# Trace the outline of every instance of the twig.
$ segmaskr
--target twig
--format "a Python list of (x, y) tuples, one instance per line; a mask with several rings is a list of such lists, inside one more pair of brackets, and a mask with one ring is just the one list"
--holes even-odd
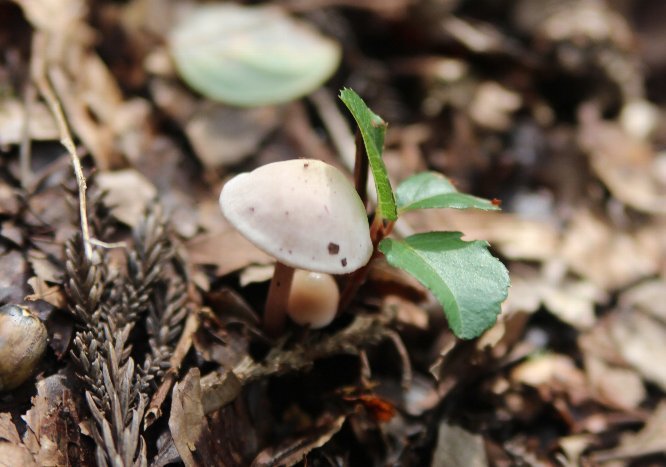
[(83, 173), (80, 159), (78, 155), (65, 117), (58, 99), (47, 77), (46, 66), (43, 53), (46, 36), (40, 32), (36, 32), (33, 42), (32, 54), (33, 66), (33, 78), (41, 94), (46, 101), (56, 121), (60, 135), (60, 143), (65, 147), (71, 158), (72, 164), (77, 182), (79, 194), (79, 205), (81, 228), (85, 255), (88, 259), (92, 259), (92, 249), (87, 216), (86, 195), (86, 180)]
[(178, 371), (185, 357), (191, 348), (194, 335), (198, 329), (200, 322), (196, 313), (190, 313), (186, 320), (183, 331), (173, 352), (170, 362), (170, 367), (167, 371), (162, 382), (155, 393), (149, 405), (144, 418), (144, 430), (152, 425), (162, 414), (161, 407), (164, 401), (170, 393), (172, 387), (178, 376)]
[(93, 238), (89, 240), (92, 245), (97, 246), (104, 249), (113, 249), (120, 248), (125, 249), (128, 247), (127, 242), (123, 241), (115, 242), (106, 242)]
[(36, 97), (35, 87), (29, 81), (26, 85), (24, 97), (24, 113), (22, 125), (22, 129), (20, 151), (20, 170), (21, 184), (24, 190), (27, 190), (30, 185), (32, 177), (31, 168), (31, 149), (30, 120), (32, 108)]
[(222, 372), (213, 372), (201, 378), (202, 398), (205, 413), (209, 413), (222, 407), (234, 400), (238, 395), (243, 387), (251, 382), (266, 377), (304, 370), (311, 367), (316, 360), (334, 355), (343, 354), (358, 355), (361, 350), (384, 340), (388, 335), (387, 325), (394, 320), (394, 316), (385, 313), (377, 316), (357, 316), (352, 324), (341, 332), (310, 343), (300, 344), (289, 350), (277, 347), (270, 352), (262, 363), (256, 362), (250, 357), (246, 356), (232, 368)]

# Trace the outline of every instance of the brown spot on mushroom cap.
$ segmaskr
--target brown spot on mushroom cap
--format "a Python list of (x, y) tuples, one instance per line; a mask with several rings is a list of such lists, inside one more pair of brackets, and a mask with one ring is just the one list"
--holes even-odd
[(342, 258), (341, 261), (342, 266), (345, 267), (347, 266), (347, 260), (346, 258)]
[(328, 250), (329, 254), (334, 255), (338, 254), (340, 248), (338, 244), (331, 242), (328, 245)]

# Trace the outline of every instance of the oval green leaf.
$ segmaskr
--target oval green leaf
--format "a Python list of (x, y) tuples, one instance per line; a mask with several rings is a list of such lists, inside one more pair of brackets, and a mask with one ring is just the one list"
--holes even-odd
[(501, 303), (506, 299), (510, 282), (508, 272), (504, 265), (487, 250), (488, 244), (483, 241), (462, 241), (460, 232), (429, 232), (410, 236), (403, 241), (387, 238), (380, 243), (379, 248), (384, 254), (391, 265), (407, 271), (432, 292), (442, 305), (451, 329), (456, 336), (463, 339), (470, 339), (478, 336), (494, 324), (501, 309)]
[(380, 117), (369, 109), (363, 100), (352, 89), (346, 88), (340, 92), (340, 98), (352, 114), (360, 130), (368, 158), (370, 167), (375, 183), (378, 201), (377, 212), (382, 218), (393, 221), (397, 220), (397, 213), (395, 199), (382, 156), (387, 123)]
[(194, 89), (210, 99), (239, 106), (257, 106), (286, 102), (310, 93), (331, 76), (338, 66), (341, 54), (339, 45), (334, 41), (324, 37), (307, 24), (292, 18), (277, 7), (248, 7), (230, 3), (199, 5), (172, 31), (169, 42), (171, 53), (178, 71), (183, 79)]
[(404, 212), (417, 209), (438, 208), (444, 208), (467, 209), (472, 208), (484, 210), (500, 210), (500, 208), (488, 200), (459, 192), (448, 178), (436, 172), (424, 172), (412, 176), (404, 180), (398, 187), (396, 191), (396, 199), (399, 212)]

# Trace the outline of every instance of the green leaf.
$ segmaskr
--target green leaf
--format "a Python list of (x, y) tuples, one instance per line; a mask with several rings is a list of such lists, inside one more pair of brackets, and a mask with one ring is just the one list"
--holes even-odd
[(410, 177), (403, 181), (398, 187), (396, 193), (397, 202), (399, 213), (417, 209), (432, 208), (445, 208), (466, 209), (473, 208), (485, 210), (500, 210), (500, 208), (488, 200), (459, 192), (446, 177), (436, 172), (423, 172)]
[(387, 124), (383, 119), (371, 111), (360, 97), (352, 89), (346, 88), (340, 92), (340, 98), (352, 114), (360, 130), (368, 158), (371, 171), (374, 179), (377, 192), (378, 205), (377, 212), (382, 218), (393, 221), (397, 219), (396, 205), (392, 189), (382, 157), (385, 135)]
[(503, 264), (489, 253), (487, 242), (481, 241), (466, 242), (462, 240), (460, 232), (429, 232), (410, 236), (403, 241), (387, 238), (380, 243), (379, 248), (385, 255), (388, 262), (393, 266), (404, 270), (412, 275), (431, 291), (442, 305), (451, 329), (458, 338), (468, 339), (476, 337), (494, 324), (499, 313), (501, 303), (506, 299), (510, 280), (506, 269)]
[(243, 6), (228, 2), (224, 3), (211, 3), (197, 6), (171, 32), (169, 38), (169, 48), (180, 76), (192, 88), (210, 99), (239, 106), (258, 106), (287, 102), (307, 94), (316, 89), (334, 73), (340, 63), (341, 49), (337, 42), (323, 36), (307, 23), (294, 19), (279, 8), (268, 6)]

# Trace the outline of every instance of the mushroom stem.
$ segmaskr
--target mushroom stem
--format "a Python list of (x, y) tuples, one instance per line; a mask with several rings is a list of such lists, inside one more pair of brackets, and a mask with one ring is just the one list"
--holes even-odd
[(290, 290), (295, 269), (278, 261), (275, 265), (275, 270), (270, 285), (264, 311), (264, 328), (267, 334), (274, 337), (281, 335), (286, 319), (286, 313)]

